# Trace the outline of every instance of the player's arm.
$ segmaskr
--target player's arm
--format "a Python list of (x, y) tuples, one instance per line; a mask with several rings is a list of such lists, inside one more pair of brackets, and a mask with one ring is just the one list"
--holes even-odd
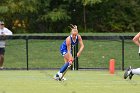
[(69, 60), (73, 60), (73, 58), (71, 54), (71, 42), (70, 37), (67, 37), (66, 42), (67, 48), (67, 52), (69, 56), (68, 60), (69, 58)]
[(10, 29), (5, 28), (3, 33), (2, 34), (1, 38), (2, 40), (6, 40), (7, 36), (14, 34), (9, 30)]
[(82, 38), (79, 34), (78, 37), (78, 38), (80, 46), (79, 50), (77, 54), (77, 57), (79, 57), (84, 48), (84, 46)]
[(71, 42), (69, 37), (67, 37), (66, 42), (68, 53), (70, 53), (71, 49)]
[(10, 29), (5, 28), (6, 32), (5, 30), (5, 35), (13, 35), (12, 31), (8, 30)]
[(139, 42), (140, 36), (140, 32), (133, 38), (133, 42), (137, 45), (140, 46), (140, 40)]

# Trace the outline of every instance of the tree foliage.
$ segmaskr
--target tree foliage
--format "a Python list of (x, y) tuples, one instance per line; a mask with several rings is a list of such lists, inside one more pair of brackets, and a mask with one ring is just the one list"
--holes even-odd
[(65, 32), (69, 31), (68, 25), (70, 24), (74, 24), (78, 25), (80, 31), (87, 32), (89, 31), (92, 32), (135, 32), (140, 30), (140, 1), (138, 0), (0, 0), (0, 20), (6, 21), (5, 22), (7, 27), (16, 33), (34, 33), (55, 32)]

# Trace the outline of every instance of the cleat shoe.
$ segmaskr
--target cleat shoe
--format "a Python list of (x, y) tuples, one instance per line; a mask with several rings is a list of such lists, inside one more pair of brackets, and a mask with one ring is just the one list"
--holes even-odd
[(62, 78), (61, 80), (62, 74), (63, 73), (58, 72), (60, 73), (57, 73), (54, 77), (55, 80), (60, 81), (63, 79), (64, 80), (66, 80)]
[(60, 79), (58, 74), (57, 74), (52, 78), (58, 81)]
[[(131, 70), (131, 66), (128, 68), (127, 68), (124, 74), (124, 79), (126, 79), (130, 74)], [(129, 76), (129, 78), (130, 78), (130, 77)], [(131, 78), (132, 78), (132, 77), (131, 76)]]
[(133, 74), (131, 70), (129, 77), (130, 81), (131, 80), (134, 74)]
[[(62, 75), (63, 75), (62, 73), (58, 73), (53, 77), (53, 79), (57, 80), (57, 81), (65, 81), (67, 79), (63, 77), (63, 78), (62, 78)], [(62, 79), (61, 78), (62, 78)]]

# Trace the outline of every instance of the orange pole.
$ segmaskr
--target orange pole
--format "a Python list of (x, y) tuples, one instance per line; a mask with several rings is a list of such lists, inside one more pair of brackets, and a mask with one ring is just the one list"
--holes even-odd
[(109, 64), (109, 70), (110, 74), (114, 74), (115, 72), (115, 59), (110, 59)]

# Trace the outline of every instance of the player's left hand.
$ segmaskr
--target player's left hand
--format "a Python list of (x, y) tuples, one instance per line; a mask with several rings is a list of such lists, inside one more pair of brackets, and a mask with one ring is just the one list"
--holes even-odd
[(80, 53), (77, 53), (77, 57), (81, 56), (80, 55)]

